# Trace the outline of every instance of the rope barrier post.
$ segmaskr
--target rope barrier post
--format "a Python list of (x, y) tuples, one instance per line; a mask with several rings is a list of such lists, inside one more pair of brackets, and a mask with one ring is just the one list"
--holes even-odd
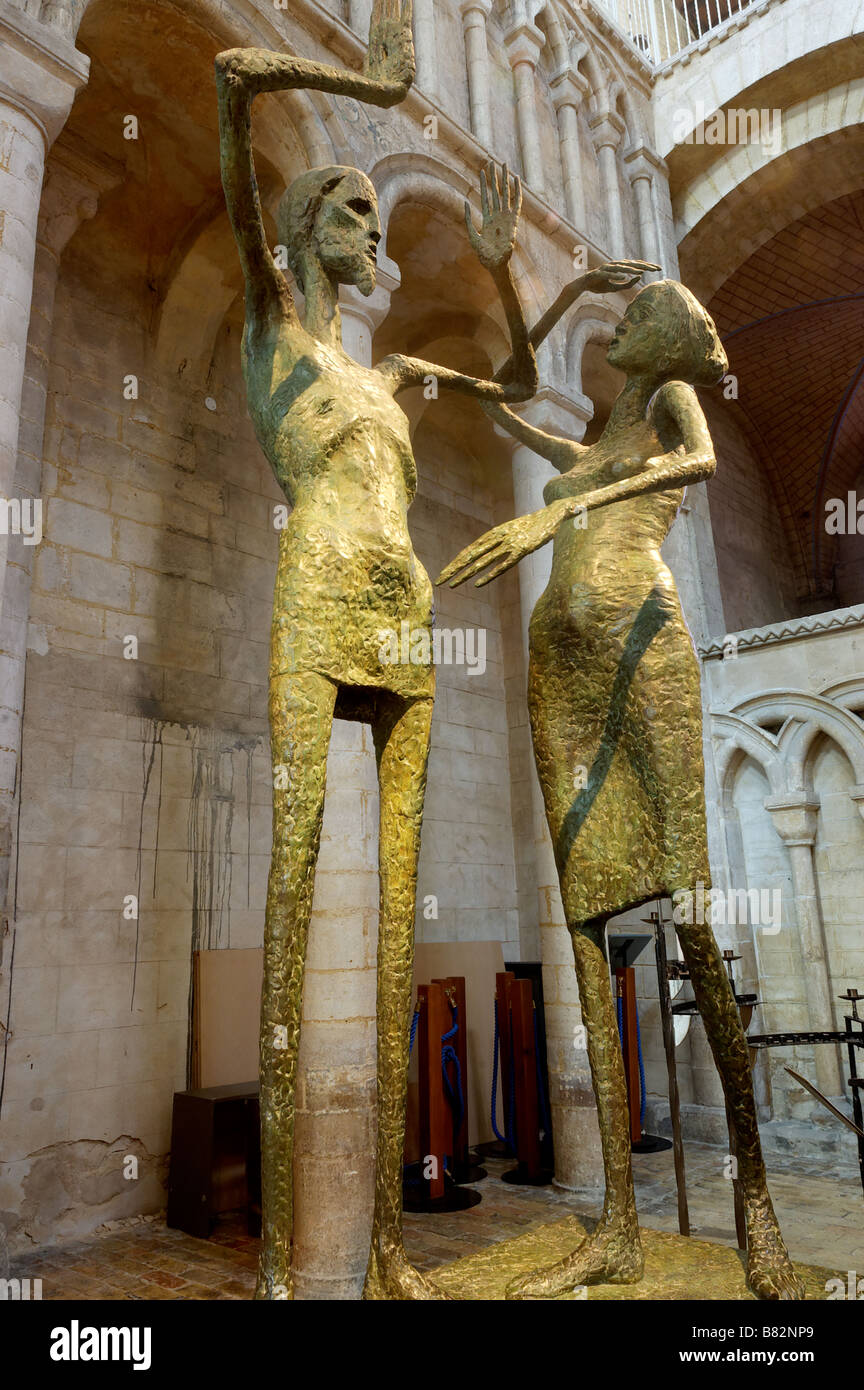
[(631, 1144), (638, 1144), (643, 1136), (640, 1120), (641, 1108), (641, 1091), (636, 1011), (635, 970), (631, 966), (615, 969), (616, 988), (623, 1025), (621, 1042), (624, 1064), (629, 1112), (629, 1123)]
[(449, 992), (457, 1011), (458, 1029), (451, 1042), (457, 1057), (462, 1097), (462, 1116), (453, 1115), (453, 1136), (450, 1150), (452, 1171), (455, 1182), (459, 1182), (470, 1167), (468, 1107), (469, 1103), (466, 995), (465, 977), (449, 977), (432, 983), (439, 983)]
[(514, 1136), (511, 1131), (512, 1093), (512, 1055), (511, 986), (515, 979), (514, 973), (508, 971), (496, 973), (496, 997), (498, 1009), (499, 1049), (501, 1072), (501, 1089), (505, 1136), (508, 1143), (514, 1146)]
[(688, 1237), (690, 1233), (689, 1215), (686, 1188), (685, 1162), (680, 1117), (680, 1105), (675, 1052), (674, 1025), (669, 987), (669, 970), (666, 950), (665, 927), (659, 912), (650, 914), (650, 920), (654, 927), (655, 951), (663, 1041), (667, 1066), (670, 1112), (673, 1140), (673, 1149), (677, 1191), (679, 1232)]
[(541, 1168), (539, 1131), (540, 1125), (535, 1042), (533, 993), (530, 979), (514, 979), (510, 987), (512, 1027), (512, 1044), (517, 1097), (516, 1110), (516, 1132), (517, 1154), (520, 1169), (528, 1181), (539, 1177)]
[(421, 1170), (425, 1175), (431, 1158), (431, 1175), (426, 1179), (428, 1196), (432, 1200), (443, 1199), (445, 1188), (444, 1159), (451, 1141), (452, 1117), (442, 1083), (441, 1038), (450, 1026), (450, 1014), (443, 986), (439, 983), (418, 986), (418, 998), (421, 1004), (419, 1032), (419, 1062)]

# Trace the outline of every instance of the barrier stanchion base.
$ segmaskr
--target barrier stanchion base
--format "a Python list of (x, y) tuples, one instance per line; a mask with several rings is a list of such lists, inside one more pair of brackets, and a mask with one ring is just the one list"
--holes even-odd
[(487, 1170), (478, 1164), (470, 1163), (463, 1165), (455, 1165), (453, 1171), (453, 1181), (458, 1185), (472, 1184), (488, 1178)]
[(466, 1210), (479, 1204), (482, 1200), (481, 1194), (469, 1188), (454, 1186), (445, 1191), (442, 1197), (434, 1199), (428, 1198), (420, 1188), (406, 1187), (403, 1191), (403, 1211), (409, 1213), (445, 1213)]
[(514, 1157), (514, 1152), (504, 1141), (493, 1140), (479, 1143), (473, 1146), (472, 1153), (481, 1159), (492, 1158), (510, 1159)]
[(664, 1151), (673, 1148), (672, 1141), (664, 1137), (651, 1135), (643, 1132), (641, 1139), (638, 1143), (631, 1143), (631, 1152), (636, 1153), (648, 1153)]
[(501, 1180), (513, 1185), (536, 1186), (548, 1185), (552, 1183), (555, 1174), (549, 1169), (540, 1169), (536, 1175), (531, 1176), (521, 1164), (501, 1175)]

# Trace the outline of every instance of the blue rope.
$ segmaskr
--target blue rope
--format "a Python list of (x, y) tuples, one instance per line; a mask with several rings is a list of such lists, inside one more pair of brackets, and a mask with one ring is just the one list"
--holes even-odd
[(533, 1023), (538, 1096), (540, 1104), (541, 1120), (545, 1136), (549, 1137), (551, 1133), (551, 1124), (540, 1056), (537, 1012), (535, 1007), (533, 1011)]
[[(442, 1047), (441, 1056), (443, 1077), (450, 1101), (455, 1113), (454, 1120), (454, 1129), (458, 1131), (462, 1124), (465, 1112), (460, 1065), (458, 1056), (450, 1041), (458, 1031), (458, 1006), (452, 1005), (453, 1026), (441, 1037)], [(451, 1083), (447, 1068), (451, 1062), (455, 1069), (455, 1090)]]
[(499, 1142), (507, 1144), (507, 1140), (498, 1129), (496, 1120), (499, 1055), (499, 1032), (498, 1005), (497, 998), (493, 1001), (494, 1017), (493, 1063), (493, 1070), (491, 1096), (491, 1124), (494, 1133)]

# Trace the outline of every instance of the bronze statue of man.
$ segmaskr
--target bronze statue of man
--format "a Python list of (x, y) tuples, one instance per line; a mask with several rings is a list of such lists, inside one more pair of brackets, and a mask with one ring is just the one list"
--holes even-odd
[(326, 762), (333, 716), (371, 722), (380, 788), (377, 1113), (378, 1129), (373, 1235), (364, 1293), (365, 1298), (425, 1299), (446, 1297), (406, 1260), (401, 1229), (402, 1173), (417, 865), (435, 674), (430, 664), (381, 664), (381, 630), (430, 630), (433, 591), (408, 534), (407, 511), (417, 487), (407, 416), (393, 398), (432, 375), (440, 386), (490, 401), (523, 400), (536, 390), (536, 367), (509, 267), (521, 201), (519, 183), (491, 167), (482, 184), (483, 224), (479, 233), (467, 218), (472, 245), (499, 288), (510, 328), (516, 370), (506, 387), (403, 356), (389, 356), (371, 370), (357, 364), (342, 348), (338, 293), (340, 283), (373, 292), (380, 230), (375, 190), (363, 172), (343, 166), (309, 170), (290, 185), (279, 206), (278, 231), (306, 305), (302, 316), (266, 242), (252, 157), (251, 104), (258, 92), (303, 88), (346, 95), (385, 109), (405, 99), (414, 71), (410, 0), (375, 0), (365, 70), (357, 73), (255, 48), (225, 51), (216, 58), (223, 187), (247, 287), (242, 355), (248, 406), (257, 437), (293, 510), (281, 534), (273, 613), (269, 694), (274, 784), (273, 843), (266, 914), (261, 1035), (263, 1246), (256, 1297), (267, 1299), (292, 1297), (294, 1096), (306, 945), (324, 802)]
[[(457, 586), (476, 574), (482, 586), (554, 537), (551, 577), (530, 621), (528, 699), (534, 750), (574, 954), (600, 1127), (606, 1185), (603, 1215), (591, 1236), (559, 1264), (512, 1283), (508, 1298), (550, 1298), (587, 1283), (636, 1283), (644, 1270), (631, 1170), (626, 1087), (605, 949), (605, 923), (625, 910), (709, 883), (699, 666), (675, 586), (659, 551), (683, 500), (684, 487), (714, 474), (714, 447), (693, 386), (717, 384), (727, 368), (726, 356), (709, 315), (683, 286), (667, 280), (649, 284), (635, 296), (612, 339), (607, 362), (628, 374), (599, 441), (590, 447), (542, 433), (499, 405), (484, 406), (492, 418), (559, 469), (562, 476), (547, 483), (542, 510), (497, 527), (463, 550), (438, 578)], [(747, 1223), (749, 1285), (759, 1297), (776, 1299), (802, 1296), (772, 1208), (761, 1151), (747, 1045), (735, 1000), (710, 925), (689, 921), (677, 929), (734, 1128)], [(550, 313), (530, 336), (535, 344), (555, 319)]]

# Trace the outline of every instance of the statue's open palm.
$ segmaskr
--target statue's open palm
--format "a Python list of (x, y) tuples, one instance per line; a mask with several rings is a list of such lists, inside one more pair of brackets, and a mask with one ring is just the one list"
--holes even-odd
[(522, 202), (521, 182), (518, 177), (510, 175), (506, 164), (501, 166), (500, 174), (491, 161), (485, 170), (481, 170), (480, 183), (482, 225), (479, 233), (474, 226), (470, 206), (465, 201), (465, 220), (471, 244), (482, 265), (492, 272), (508, 262), (513, 252)]
[(373, 80), (410, 88), (416, 74), (412, 30), (412, 0), (375, 0), (370, 20), (369, 41), (363, 69), (365, 75)]

